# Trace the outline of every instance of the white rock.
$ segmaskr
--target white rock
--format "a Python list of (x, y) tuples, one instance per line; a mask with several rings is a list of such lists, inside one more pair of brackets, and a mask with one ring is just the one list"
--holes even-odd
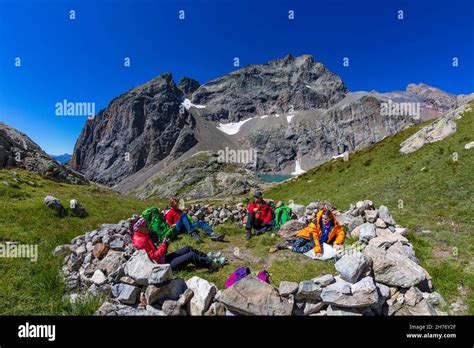
[(194, 276), (185, 283), (193, 292), (194, 294), (190, 302), (190, 315), (203, 315), (208, 309), (217, 292), (217, 287), (212, 283), (208, 282), (208, 281), (197, 276)]
[(107, 282), (107, 278), (101, 270), (96, 270), (91, 278), (91, 280), (94, 284), (101, 285)]

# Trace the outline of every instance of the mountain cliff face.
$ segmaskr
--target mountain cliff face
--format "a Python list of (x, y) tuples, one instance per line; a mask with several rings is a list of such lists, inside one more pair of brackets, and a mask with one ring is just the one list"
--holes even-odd
[(23, 133), (1, 122), (0, 123), (0, 169), (9, 168), (18, 168), (36, 172), (44, 177), (52, 180), (74, 184), (88, 184), (88, 180), (82, 175), (61, 164), (46, 154), (39, 146)]
[(195, 118), (181, 105), (183, 94), (177, 87), (172, 79), (171, 74), (163, 74), (155, 79), (133, 89), (113, 100), (105, 110), (92, 120), (88, 120), (76, 143), (73, 157), (71, 161), (71, 166), (80, 171), (92, 180), (105, 184), (112, 185), (119, 179), (132, 174), (147, 166), (155, 164), (166, 158), (171, 159), (176, 159), (197, 143), (193, 130), (195, 125)]
[[(341, 79), (308, 55), (297, 57), (288, 56), (260, 65), (251, 65), (201, 85), (193, 79), (185, 77), (176, 86), (170, 74), (164, 74), (115, 98), (96, 118), (87, 122), (76, 144), (71, 165), (92, 180), (114, 187), (120, 191), (131, 192), (140, 187), (140, 196), (146, 196), (146, 190), (155, 192), (150, 183), (157, 173), (188, 159), (194, 154), (201, 151), (217, 152), (224, 149), (257, 151), (257, 161), (251, 165), (240, 164), (248, 169), (265, 173), (300, 173), (345, 152), (357, 151), (422, 120), (435, 117), (455, 107), (462, 96), (455, 96), (423, 84), (407, 86), (407, 90), (384, 93), (372, 92), (349, 92)], [(382, 110), (393, 102), (400, 104), (405, 103), (419, 107), (418, 115), (396, 113), (385, 114)]]
[(201, 114), (209, 120), (225, 122), (236, 122), (250, 116), (289, 112), (293, 110), (304, 110), (316, 108), (327, 108), (341, 100), (348, 91), (341, 79), (329, 71), (320, 63), (315, 62), (312, 56), (306, 55), (295, 58), (289, 55), (282, 59), (277, 59), (261, 65), (252, 65), (238, 70), (202, 85), (192, 95), (192, 104), (207, 105)]

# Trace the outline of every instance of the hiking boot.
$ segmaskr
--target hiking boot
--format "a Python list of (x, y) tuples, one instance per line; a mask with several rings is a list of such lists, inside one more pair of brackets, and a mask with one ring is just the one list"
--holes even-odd
[(193, 239), (194, 238), (197, 242), (201, 242), (202, 240), (200, 236), (195, 232), (194, 231), (191, 235)]
[(219, 258), (215, 258), (214, 257), (213, 262), (221, 266), (223, 266), (224, 265), (226, 261), (225, 257), (221, 257)]
[(289, 249), (289, 243), (285, 241), (285, 242), (277, 244), (276, 247), (277, 250), (284, 250)]
[(246, 233), (246, 240), (250, 240), (252, 236), (251, 230), (247, 230)]
[(215, 232), (213, 232), (210, 236), (211, 240), (214, 241), (223, 241), (225, 236), (223, 235), (221, 235)]
[(213, 260), (210, 265), (209, 268), (209, 269), (211, 272), (215, 272), (222, 268), (223, 265), (222, 265), (217, 262), (216, 262)]

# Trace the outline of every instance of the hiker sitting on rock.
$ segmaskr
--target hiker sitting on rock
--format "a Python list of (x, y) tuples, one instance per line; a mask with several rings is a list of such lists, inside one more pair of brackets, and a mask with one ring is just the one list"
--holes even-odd
[(176, 232), (179, 233), (185, 232), (189, 234), (197, 241), (201, 241), (201, 237), (199, 235), (196, 231), (197, 227), (198, 228), (202, 229), (205, 233), (209, 235), (213, 241), (222, 241), (225, 237), (213, 231), (210, 225), (206, 221), (201, 220), (194, 222), (188, 215), (186, 211), (179, 209), (179, 197), (170, 197), (170, 208), (166, 214), (165, 217), (168, 224), (173, 227), (176, 227)]
[(170, 243), (170, 241), (167, 237), (158, 248), (155, 247), (150, 237), (150, 233), (144, 218), (139, 218), (133, 226), (134, 233), (132, 237), (132, 243), (136, 249), (142, 250), (146, 251), (151, 260), (161, 264), (169, 264), (173, 270), (178, 270), (183, 268), (187, 265), (192, 264), (198, 267), (207, 268), (214, 271), (225, 264), (225, 258), (212, 258), (200, 251), (188, 246), (182, 248), (171, 253), (167, 254), (167, 249)]
[(274, 215), (268, 203), (263, 200), (262, 192), (258, 191), (253, 195), (253, 201), (248, 205), (247, 212), (248, 212), (246, 222), (246, 239), (249, 240), (252, 236), (252, 229), (255, 229), (255, 235), (259, 235), (264, 233), (273, 228), (275, 223), (274, 219)]
[(276, 245), (278, 250), (288, 249), (300, 253), (305, 253), (313, 249), (314, 253), (316, 257), (322, 257), (324, 252), (323, 247), (323, 243), (332, 244), (336, 252), (337, 252), (343, 249), (343, 244), (345, 237), (344, 229), (339, 224), (331, 211), (326, 209), (321, 209), (317, 214), (315, 219), (306, 227), (299, 231), (296, 235), (296, 239), (292, 242), (287, 241), (284, 243)]

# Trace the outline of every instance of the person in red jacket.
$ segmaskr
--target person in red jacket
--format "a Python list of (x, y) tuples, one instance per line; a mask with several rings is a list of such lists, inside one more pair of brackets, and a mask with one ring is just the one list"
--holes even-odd
[(185, 232), (191, 235), (196, 241), (200, 242), (201, 238), (197, 232), (198, 227), (204, 231), (204, 232), (210, 236), (211, 240), (216, 241), (223, 241), (225, 235), (221, 235), (213, 231), (210, 225), (206, 222), (202, 220), (195, 221), (191, 221), (186, 211), (183, 212), (178, 206), (179, 202), (179, 197), (170, 197), (170, 208), (166, 214), (165, 218), (168, 224), (176, 227), (176, 232), (179, 233)]
[(150, 238), (149, 231), (146, 225), (146, 221), (144, 218), (140, 218), (133, 226), (134, 233), (132, 237), (132, 243), (135, 247), (137, 249), (146, 251), (150, 259), (158, 263), (162, 264), (166, 263), (170, 265), (173, 270), (177, 270), (181, 269), (187, 265), (192, 264), (198, 267), (207, 268), (211, 270), (216, 270), (225, 263), (225, 258), (216, 259), (212, 259), (202, 252), (189, 246), (184, 247), (171, 253), (167, 254), (167, 249), (171, 240), (165, 239), (157, 249)]
[(262, 192), (256, 191), (253, 197), (254, 201), (248, 205), (247, 211), (246, 232), (246, 239), (249, 240), (252, 235), (252, 229), (255, 229), (255, 235), (259, 235), (264, 233), (273, 228), (275, 223), (274, 219), (274, 215), (268, 203), (263, 200)]

